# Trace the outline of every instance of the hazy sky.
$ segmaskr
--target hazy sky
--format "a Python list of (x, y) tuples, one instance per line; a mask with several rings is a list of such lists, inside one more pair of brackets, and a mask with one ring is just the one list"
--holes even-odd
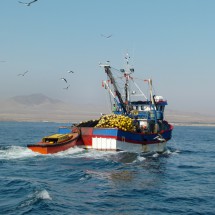
[[(106, 77), (104, 71), (99, 66), (99, 62), (111, 61), (111, 66), (121, 69), (124, 65), (124, 57), (126, 52), (130, 53), (135, 70), (135, 75), (141, 79), (152, 78), (157, 94), (162, 95), (168, 100), (168, 109), (198, 112), (208, 114), (214, 114), (215, 106), (214, 90), (215, 70), (215, 0), (209, 0), (40, 0), (28, 7), (15, 0), (0, 0), (0, 71), (1, 75), (0, 84), (0, 99), (4, 99), (18, 95), (27, 95), (35, 93), (42, 93), (50, 97), (70, 102), (84, 102), (103, 103), (106, 91), (101, 87), (101, 83)], [(62, 89), (67, 85), (59, 78), (66, 77), (70, 85), (69, 90)], [(26, 71), (30, 71), (23, 77), (16, 75)], [(107, 39), (100, 34), (108, 35), (113, 34), (111, 38)], [(73, 70), (75, 74), (68, 74), (66, 70)], [(32, 0), (22, 0), (28, 2)]]

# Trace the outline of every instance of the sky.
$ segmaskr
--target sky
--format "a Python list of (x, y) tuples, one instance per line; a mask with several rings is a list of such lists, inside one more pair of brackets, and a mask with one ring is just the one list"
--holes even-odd
[[(167, 99), (168, 103), (168, 109), (175, 110), (193, 112), (209, 115), (214, 115), (215, 106), (214, 91), (215, 69), (215, 0), (209, 0), (71, 0), (39, 0), (28, 7), (15, 0), (0, 0), (0, 75), (0, 100), (19, 95), (28, 95), (36, 93), (41, 93), (52, 98), (71, 103), (84, 103), (105, 104), (106, 91), (101, 86), (106, 77), (103, 69), (99, 66), (99, 62), (110, 61), (111, 66), (119, 69), (125, 66), (124, 56), (129, 53), (132, 65), (135, 69), (135, 76), (141, 79), (152, 78), (154, 88), (157, 94)], [(66, 83), (59, 78), (64, 77), (68, 80), (69, 89), (65, 91)], [(24, 77), (17, 75), (29, 71)], [(102, 35), (113, 35), (108, 39)], [(74, 73), (66, 73), (72, 69)], [(32, 0), (23, 0), (24, 3)]]

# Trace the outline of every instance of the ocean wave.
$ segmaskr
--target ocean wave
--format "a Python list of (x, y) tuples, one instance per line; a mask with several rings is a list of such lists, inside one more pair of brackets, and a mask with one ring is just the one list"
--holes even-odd
[(35, 192), (34, 193), (29, 195), (26, 200), (25, 200), (21, 203), (19, 207), (26, 207), (32, 205), (33, 205), (39, 201), (44, 200), (52, 200), (51, 196), (50, 195), (47, 190), (43, 189), (45, 190), (39, 190)]
[(159, 156), (159, 154), (157, 153), (155, 153), (151, 156), (155, 158)]
[[(0, 150), (0, 159), (6, 160), (21, 159), (38, 156), (51, 157), (60, 157), (64, 158), (68, 157), (77, 158), (84, 158), (101, 159), (107, 161), (113, 160), (111, 161), (113, 161), (125, 163), (140, 162), (146, 159), (145, 156), (141, 156), (137, 153), (125, 152), (108, 151), (88, 150), (82, 148), (76, 147), (71, 148), (65, 151), (60, 152), (52, 154), (47, 154), (45, 155), (37, 153), (32, 151), (26, 147), (20, 146), (8, 146), (6, 147), (1, 147)], [(181, 151), (177, 150), (168, 149), (163, 153), (161, 155), (167, 155), (176, 154), (181, 153), (179, 152)], [(155, 157), (159, 157), (160, 155), (161, 154), (155, 153), (151, 154), (150, 155), (150, 156)]]
[(168, 149), (161, 154), (166, 155), (178, 155), (180, 152), (180, 150), (176, 149)]
[(43, 191), (36, 192), (36, 196), (38, 199), (47, 200), (52, 200), (52, 199), (49, 194), (47, 190), (41, 190)]
[(146, 160), (146, 158), (142, 156), (138, 155), (136, 160), (137, 162), (141, 162), (145, 160)]
[(0, 159), (7, 160), (20, 159), (32, 157), (37, 156), (37, 155), (38, 154), (34, 153), (26, 147), (16, 146), (7, 146), (9, 147), (1, 148), (0, 151)]
[(118, 153), (115, 151), (101, 151), (90, 149), (91, 150), (82, 149), (77, 147), (76, 149), (74, 148), (67, 150), (67, 153), (61, 153), (63, 154), (58, 153), (58, 155), (67, 157), (78, 158), (86, 158), (95, 160), (100, 159), (105, 160), (103, 161), (108, 161), (113, 160), (112, 157), (113, 157)]
[(109, 161), (118, 163), (131, 164), (137, 162), (141, 162), (145, 160), (146, 158), (141, 155), (137, 153), (129, 152), (121, 151), (123, 152), (109, 151), (104, 151), (90, 150), (83, 154), (80, 154), (79, 156), (88, 158), (92, 158), (93, 160), (97, 159), (101, 159), (105, 161)]
[(60, 157), (64, 157), (62, 158), (69, 157), (74, 157), (76, 155), (82, 154), (85, 150), (81, 148), (77, 147), (73, 147), (69, 149), (64, 151), (52, 154), (49, 154), (49, 156)]
[(110, 160), (111, 157), (117, 153), (118, 152), (109, 151), (105, 151), (91, 150), (87, 150), (89, 151), (85, 151), (87, 152), (81, 155), (87, 158), (99, 159)]

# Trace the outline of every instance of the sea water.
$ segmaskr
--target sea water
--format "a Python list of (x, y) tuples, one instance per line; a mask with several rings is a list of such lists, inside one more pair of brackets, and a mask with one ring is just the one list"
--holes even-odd
[(162, 154), (155, 153), (147, 155), (124, 152), (111, 152), (87, 151), (77, 148), (72, 148), (66, 151), (50, 155), (42, 155), (29, 150), (25, 145), (36, 143), (44, 136), (56, 133), (59, 127), (66, 124), (54, 123), (5, 122), (0, 122), (0, 214), (16, 215), (29, 214), (49, 214), (54, 215), (65, 214), (114, 214), (118, 215), (155, 214), (215, 214), (215, 127), (209, 127), (175, 126), (172, 140), (168, 142), (168, 150)]

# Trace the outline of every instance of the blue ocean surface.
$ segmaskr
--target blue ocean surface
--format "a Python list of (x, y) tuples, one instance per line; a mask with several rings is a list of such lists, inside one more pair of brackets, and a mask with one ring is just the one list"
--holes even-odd
[(50, 155), (42, 155), (29, 150), (25, 145), (36, 143), (44, 136), (57, 133), (58, 127), (69, 124), (51, 123), (9, 122), (0, 122), (0, 215), (45, 214), (55, 215), (86, 214), (143, 215), (172, 214), (215, 214), (215, 127), (175, 126), (172, 140), (168, 142), (168, 150), (164, 153), (147, 155), (124, 152), (111, 152), (89, 151), (77, 148), (72, 148), (66, 151)]

